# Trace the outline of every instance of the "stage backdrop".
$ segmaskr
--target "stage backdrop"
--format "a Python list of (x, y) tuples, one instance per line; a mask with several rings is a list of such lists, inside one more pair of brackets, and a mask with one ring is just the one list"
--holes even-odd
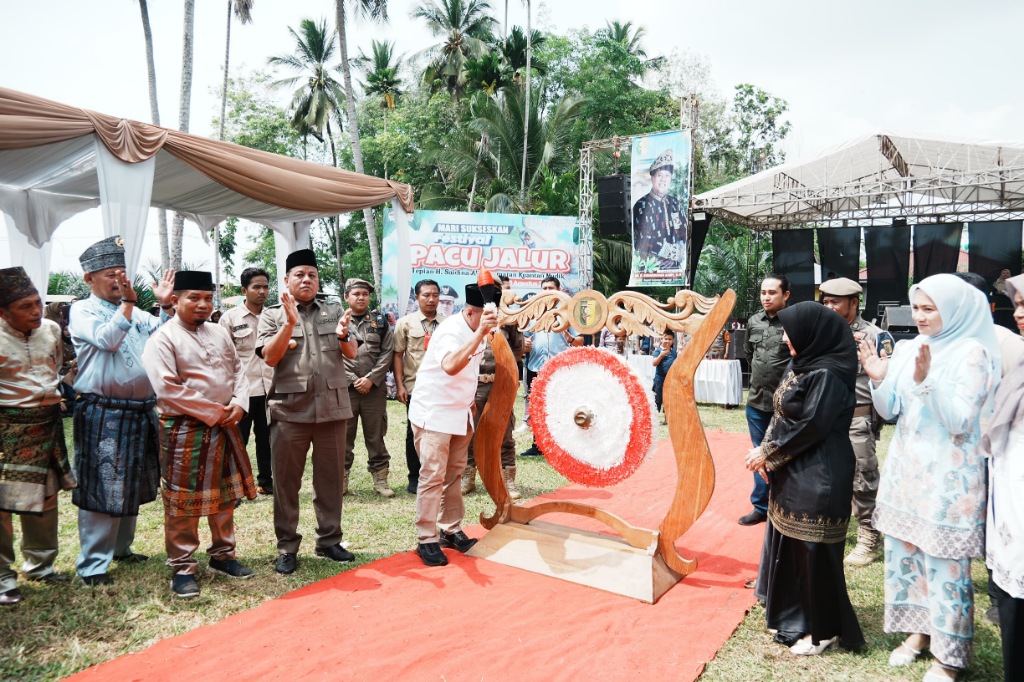
[[(525, 215), (416, 210), (407, 226), (398, 224), (393, 210), (384, 212), (381, 304), (386, 314), (396, 317), (417, 310), (412, 287), (421, 279), (437, 280), (442, 289), (441, 311), (448, 314), (464, 307), (464, 285), (476, 282), (479, 271), (485, 269), (510, 278), (513, 290), (521, 295), (540, 291), (541, 280), (549, 274), (559, 277), (563, 290), (573, 293), (581, 288), (582, 278), (579, 268), (579, 247), (573, 242), (578, 218)], [(404, 232), (408, 239), (399, 238)]]
[(772, 230), (773, 264), (774, 272), (786, 276), (790, 283), (790, 291), (789, 304), (814, 300), (815, 281), (814, 268), (814, 229), (809, 229)]
[(690, 238), (688, 220), (691, 137), (689, 129), (637, 137), (633, 139), (631, 177), (633, 264), (629, 286), (686, 286), (686, 271)]

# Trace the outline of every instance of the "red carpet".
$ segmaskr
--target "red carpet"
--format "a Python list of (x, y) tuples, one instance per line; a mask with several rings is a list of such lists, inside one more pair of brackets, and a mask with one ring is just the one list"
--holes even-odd
[[(737, 626), (756, 598), (742, 583), (755, 576), (764, 527), (742, 528), (735, 520), (748, 511), (752, 477), (740, 464), (750, 445), (748, 436), (717, 431), (707, 434), (717, 467), (716, 489), (707, 511), (679, 543), (684, 556), (698, 556), (699, 568), (652, 605), (449, 551), (450, 566), (426, 569), (413, 552), (396, 555), (306, 587), (225, 620), (158, 643), (148, 649), (83, 671), (73, 680), (290, 679), (351, 680), (461, 680), (474, 679), (579, 680), (695, 679)], [(667, 440), (632, 478), (614, 487), (596, 491), (569, 485), (545, 497), (597, 503), (639, 525), (655, 528), (667, 507), (675, 473)], [(584, 520), (579, 516), (542, 517), (566, 524)], [(477, 525), (468, 532), (477, 537), (484, 531)]]

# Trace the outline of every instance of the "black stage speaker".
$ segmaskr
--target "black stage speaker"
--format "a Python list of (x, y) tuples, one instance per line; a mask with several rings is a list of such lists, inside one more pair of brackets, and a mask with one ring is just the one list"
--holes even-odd
[(618, 174), (597, 178), (597, 194), (599, 213), (599, 231), (602, 236), (620, 234), (628, 234), (631, 230), (631, 213), (629, 179), (627, 175)]

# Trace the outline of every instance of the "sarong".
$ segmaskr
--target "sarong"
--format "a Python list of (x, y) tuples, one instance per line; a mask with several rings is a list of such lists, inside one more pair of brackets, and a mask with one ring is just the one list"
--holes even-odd
[(18, 513), (41, 514), (47, 494), (46, 487), (48, 474), (51, 469), (55, 472), (61, 489), (67, 490), (75, 487), (75, 477), (69, 464), (59, 404), (35, 408), (16, 408), (0, 407), (0, 511)]
[(156, 399), (142, 400), (108, 398), (94, 394), (84, 393), (79, 396), (74, 417), (75, 472), (80, 483), (72, 498), (73, 503), (81, 509), (116, 517), (137, 516), (141, 505), (156, 499), (159, 486), (160, 468), (157, 435), (159, 427), (154, 409)]
[(199, 420), (188, 416), (173, 416), (160, 418), (161, 430), (160, 444), (163, 473), (163, 498), (167, 514), (176, 517), (203, 517), (219, 512), (222, 505), (242, 498), (255, 499), (257, 495), (250, 463), (237, 427), (225, 428), (218, 425), (211, 427)]

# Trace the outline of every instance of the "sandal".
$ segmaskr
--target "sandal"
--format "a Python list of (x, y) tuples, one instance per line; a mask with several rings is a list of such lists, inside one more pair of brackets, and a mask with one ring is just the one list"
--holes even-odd
[(822, 640), (817, 645), (813, 644), (813, 640), (811, 635), (807, 635), (790, 647), (792, 653), (799, 656), (815, 656), (821, 654), (838, 640), (838, 637)]
[(956, 680), (961, 670), (960, 668), (943, 664), (935, 660), (923, 678), (923, 682), (948, 682), (952, 680)]
[(904, 667), (910, 665), (923, 653), (910, 647), (904, 642), (891, 652), (889, 659), (889, 665), (893, 667)]

